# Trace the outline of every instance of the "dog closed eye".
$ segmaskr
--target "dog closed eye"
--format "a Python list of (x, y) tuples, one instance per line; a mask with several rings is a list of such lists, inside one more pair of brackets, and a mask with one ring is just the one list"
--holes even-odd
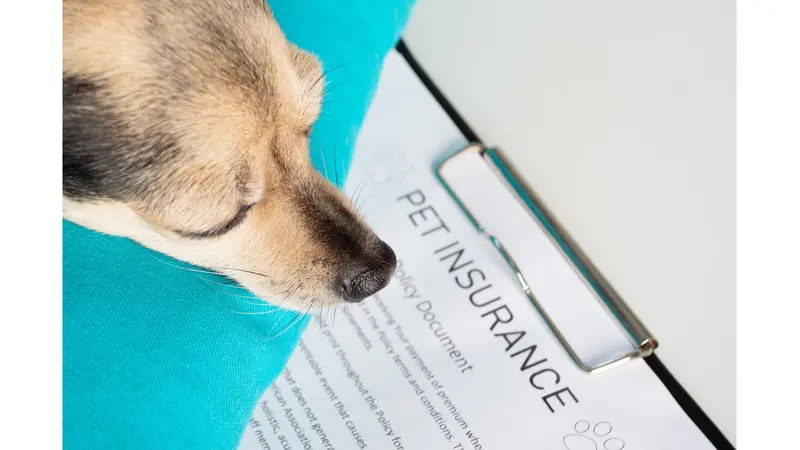
[(209, 230), (199, 231), (173, 230), (180, 236), (192, 239), (201, 239), (218, 237), (227, 233), (235, 228), (244, 221), (248, 213), (254, 205), (250, 204), (251, 205), (242, 206), (231, 220), (221, 225), (215, 227)]

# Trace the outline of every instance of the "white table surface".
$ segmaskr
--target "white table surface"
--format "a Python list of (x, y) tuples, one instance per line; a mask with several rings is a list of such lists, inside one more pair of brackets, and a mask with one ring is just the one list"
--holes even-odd
[(420, 64), (485, 143), (500, 146), (565, 227), (661, 342), (658, 356), (735, 446), (735, 12), (733, 2), (680, 0), (588, 2), (529, 0), (419, 0), (404, 38)]

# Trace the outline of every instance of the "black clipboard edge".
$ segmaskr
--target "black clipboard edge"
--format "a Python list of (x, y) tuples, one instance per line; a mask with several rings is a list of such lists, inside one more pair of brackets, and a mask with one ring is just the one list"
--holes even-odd
[[(712, 444), (719, 450), (735, 450), (733, 446), (700, 407), (667, 369), (657, 356), (654, 354), (644, 359), (648, 365), (664, 385), (682, 409)], [(438, 88), (413, 56), (404, 41), (400, 39), (395, 48), (403, 57), (423, 84), (430, 92), (468, 141), (479, 143), (483, 142)]]

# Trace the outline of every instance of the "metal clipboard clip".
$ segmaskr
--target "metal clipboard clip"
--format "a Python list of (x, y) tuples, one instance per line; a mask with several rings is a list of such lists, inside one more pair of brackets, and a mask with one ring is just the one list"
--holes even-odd
[[(450, 156), (435, 167), (436, 175), (456, 203), (480, 233), (486, 237), (498, 251), (511, 269), (519, 285), (570, 357), (581, 370), (590, 373), (596, 373), (620, 365), (637, 358), (644, 358), (652, 354), (658, 346), (658, 342), (553, 216), (536, 194), (523, 182), (513, 167), (498, 150), (486, 148), (480, 144), (472, 144)], [(573, 271), (589, 286), (595, 297), (621, 326), (633, 347), (632, 351), (616, 355), (593, 365), (588, 364), (582, 360), (537, 299), (525, 277), (514, 259), (499, 240), (482, 226), (446, 181), (443, 172), (453, 160), (469, 152), (477, 154), (503, 182), (518, 203), (528, 211), (532, 219), (549, 234), (551, 242), (560, 249), (561, 255), (568, 260)]]

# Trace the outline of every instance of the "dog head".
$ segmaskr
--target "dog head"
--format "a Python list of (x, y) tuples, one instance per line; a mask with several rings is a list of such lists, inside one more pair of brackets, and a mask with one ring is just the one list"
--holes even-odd
[(129, 237), (154, 250), (225, 274), (262, 298), (296, 310), (344, 301), (360, 301), (386, 286), (395, 267), (395, 254), (356, 214), (350, 202), (312, 167), (308, 147), (309, 133), (320, 111), (324, 82), (319, 61), (286, 40), (263, 0), (64, 0), (63, 105), (63, 176), (64, 214), (67, 219), (102, 232)]

